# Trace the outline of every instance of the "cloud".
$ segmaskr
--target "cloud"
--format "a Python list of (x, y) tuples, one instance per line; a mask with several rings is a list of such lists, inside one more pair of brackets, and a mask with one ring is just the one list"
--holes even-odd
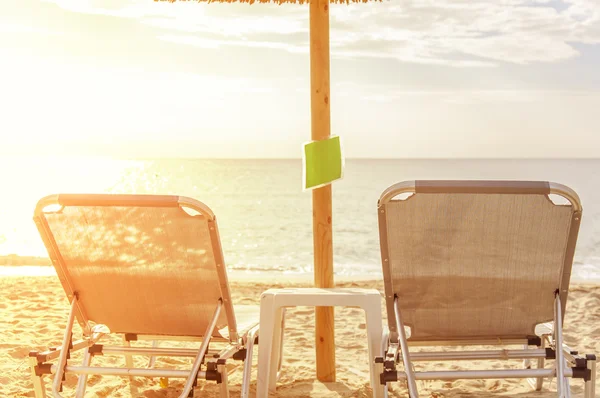
[(85, 1), (77, 0), (41, 0), (42, 2), (53, 3), (66, 10), (78, 13), (97, 15), (102, 15), (126, 18), (142, 18), (147, 16), (160, 15), (170, 15), (169, 8), (165, 7), (169, 4), (159, 3), (155, 4), (151, 1), (128, 0), (124, 1), (114, 0), (89, 0)]
[(255, 48), (282, 49), (294, 53), (308, 53), (308, 46), (295, 46), (288, 44), (269, 41), (257, 41), (235, 40), (219, 40), (187, 35), (162, 35), (157, 36), (162, 40), (183, 44), (191, 45), (203, 48), (218, 48), (222, 46), (235, 46)]
[(349, 98), (358, 99), (362, 101), (378, 103), (402, 103), (420, 101), (436, 102), (459, 106), (494, 104), (542, 104), (550, 98), (571, 101), (584, 98), (600, 99), (600, 95), (597, 91), (569, 90), (542, 90), (520, 89), (456, 89), (452, 90), (436, 89), (426, 89), (422, 90), (406, 89), (398, 85), (358, 84), (354, 82), (346, 81), (332, 85), (332, 91), (336, 98)]
[(166, 72), (149, 72), (132, 67), (127, 69), (121, 67), (85, 66), (59, 61), (47, 61), (42, 64), (41, 59), (35, 56), (23, 56), (0, 49), (0, 58), (9, 61), (0, 65), (0, 84), (4, 95), (0, 96), (0, 107), (3, 111), (3, 116), (0, 120), (0, 131), (10, 135), (12, 141), (25, 143), (35, 141), (67, 142), (88, 137), (117, 140), (125, 136), (131, 137), (156, 136), (163, 137), (172, 133), (171, 139), (176, 139), (200, 132), (216, 131), (221, 136), (236, 127), (240, 134), (247, 131), (237, 125), (259, 117), (259, 112), (265, 103), (272, 104), (282, 100), (282, 82), (275, 79), (234, 78), (227, 76)]
[[(347, 5), (331, 5), (331, 51), (333, 57), (350, 58), (387, 58), (408, 62), (466, 67), (487, 67), (505, 63), (522, 64), (559, 62), (579, 55), (573, 44), (600, 44), (600, 2), (596, 0), (507, 0), (500, 2), (485, 0), (405, 0)], [(157, 36), (162, 40), (204, 47), (239, 46), (301, 52), (308, 52), (308, 5), (294, 5), (200, 4), (193, 2), (168, 2), (100, 0), (84, 2), (77, 0), (43, 0), (55, 3), (65, 9), (76, 12), (136, 19), (143, 24), (157, 28)]]

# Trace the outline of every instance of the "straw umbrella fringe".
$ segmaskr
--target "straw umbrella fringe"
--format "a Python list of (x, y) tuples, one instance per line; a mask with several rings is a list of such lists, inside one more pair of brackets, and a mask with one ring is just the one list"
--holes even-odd
[[(310, 0), (194, 0), (194, 1), (210, 3), (216, 2), (221, 3), (235, 3), (235, 2), (252, 4), (256, 2), (261, 3), (272, 3), (283, 4), (287, 3), (300, 4), (310, 3)], [(357, 3), (380, 2), (383, 0), (331, 0), (328, 2), (339, 4), (346, 3), (344, 4)], [(191, 1), (189, 0), (154, 0), (157, 1), (166, 1), (170, 2), (183, 1)]]

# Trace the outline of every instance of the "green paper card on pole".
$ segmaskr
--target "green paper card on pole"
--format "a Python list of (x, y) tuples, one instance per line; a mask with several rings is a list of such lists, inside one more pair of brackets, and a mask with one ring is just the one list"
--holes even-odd
[(341, 179), (343, 175), (343, 161), (340, 136), (334, 136), (328, 139), (309, 142), (304, 145), (303, 162), (303, 189), (306, 190), (318, 188), (326, 185), (338, 179)]

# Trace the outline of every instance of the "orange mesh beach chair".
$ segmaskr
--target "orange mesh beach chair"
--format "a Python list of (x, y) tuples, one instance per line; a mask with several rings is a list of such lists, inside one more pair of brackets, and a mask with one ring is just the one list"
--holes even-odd
[[(563, 344), (562, 328), (573, 259), (582, 212), (578, 195), (566, 186), (545, 182), (483, 181), (408, 181), (391, 186), (381, 195), (378, 204), (381, 249), (389, 330), (386, 355), (375, 360), (385, 363), (381, 383), (406, 380), (411, 398), (418, 397), (417, 380), (443, 379), (527, 378), (539, 390), (544, 379), (555, 377), (559, 397), (570, 397), (569, 378), (581, 378), (585, 382), (585, 398), (594, 397), (595, 373), (595, 355), (580, 356)], [(525, 359), (525, 369), (455, 370), (417, 371), (413, 364), (422, 361), (477, 361), (490, 359)], [(509, 346), (502, 349), (471, 350), (464, 346)], [(429, 346), (442, 346), (444, 351), (425, 350)], [(544, 367), (544, 360), (554, 359), (551, 368)], [(537, 359), (537, 369), (530, 366)]]
[[(31, 353), (30, 360), (36, 397), (46, 397), (46, 391), (42, 382), (44, 375), (53, 374), (52, 395), (59, 398), (65, 373), (79, 374), (76, 396), (84, 396), (87, 374), (127, 376), (185, 378), (186, 382), (180, 396), (188, 397), (198, 379), (212, 380), (221, 383), (221, 396), (228, 396), (226, 361), (231, 358), (245, 361), (241, 395), (248, 396), (253, 345), (258, 332), (259, 307), (233, 306), (215, 216), (205, 204), (189, 198), (173, 196), (137, 195), (55, 195), (40, 200), (35, 211), (34, 219), (71, 306), (62, 346), (55, 350)], [(195, 358), (188, 370), (144, 368), (133, 368), (132, 355), (155, 357), (175, 356)], [(129, 341), (144, 340), (197, 341), (199, 348), (137, 347), (132, 347)], [(125, 368), (90, 366), (94, 355), (124, 355), (127, 360)], [(122, 347), (96, 344), (107, 333), (123, 334), (127, 343)], [(69, 363), (70, 353), (83, 349), (83, 365), (76, 366)], [(83, 331), (83, 339), (73, 340), (73, 322), (78, 322)], [(220, 348), (213, 351), (213, 342)]]

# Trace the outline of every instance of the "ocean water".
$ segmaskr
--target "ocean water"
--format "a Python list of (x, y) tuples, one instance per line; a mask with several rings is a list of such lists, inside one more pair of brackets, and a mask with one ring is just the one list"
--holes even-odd
[[(33, 159), (5, 158), (0, 161), (2, 194), (0, 198), (0, 256), (14, 255), (12, 262), (23, 264), (22, 256), (47, 256), (32, 219), (33, 211), (38, 198), (55, 193), (132, 193), (175, 194), (189, 196), (204, 202), (217, 214), (226, 262), (230, 270), (260, 276), (286, 274), (309, 275), (312, 271), (313, 254), (311, 193), (301, 190), (302, 164), (301, 160), (216, 160), (182, 159), (120, 160), (98, 158), (70, 159), (37, 158)], [(575, 259), (573, 279), (600, 282), (600, 160), (347, 160), (343, 179), (333, 184), (333, 225), (334, 271), (337, 276), (381, 277), (376, 205), (379, 196), (388, 186), (403, 180), (426, 179), (501, 179), (548, 180), (568, 185), (579, 193), (584, 208), (583, 217)]]

